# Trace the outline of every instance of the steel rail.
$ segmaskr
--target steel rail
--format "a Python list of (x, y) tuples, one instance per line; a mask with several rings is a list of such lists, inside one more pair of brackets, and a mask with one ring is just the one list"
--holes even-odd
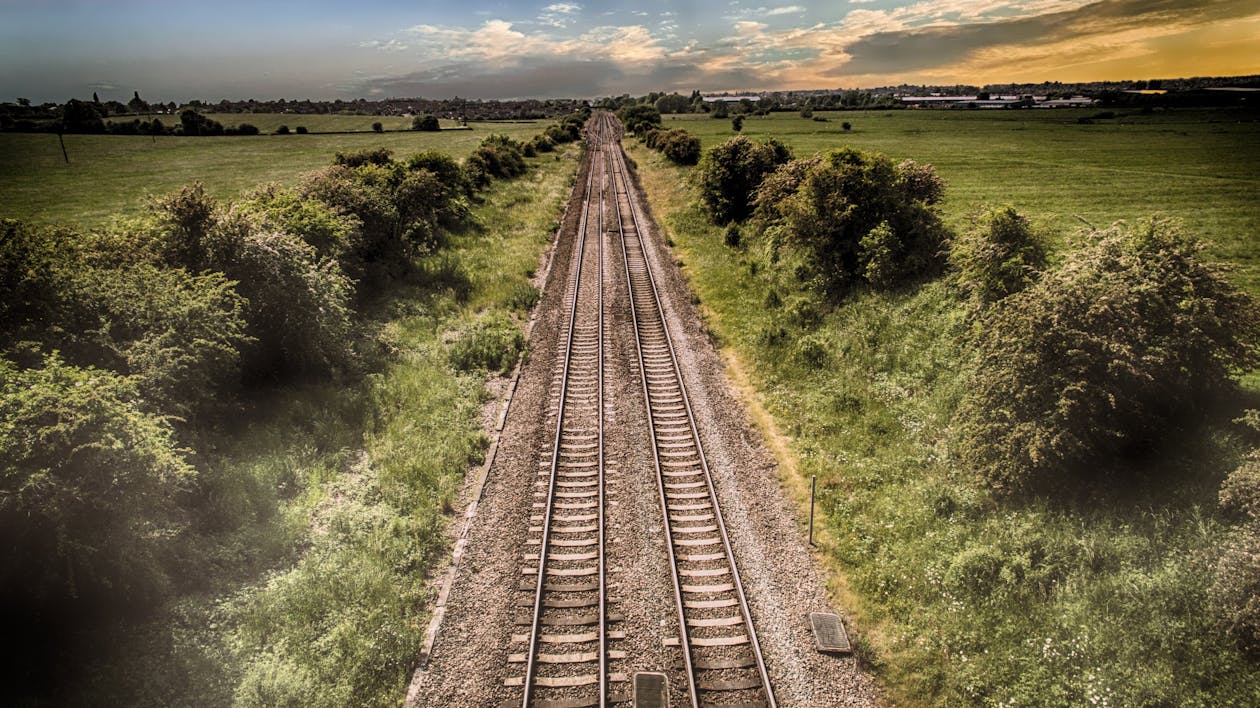
[[(550, 542), (551, 520), (555, 497), (570, 371), (572, 360), (574, 335), (581, 290), (581, 281), (590, 209), (590, 198), (595, 175), (592, 169), (588, 176), (579, 228), (579, 240), (575, 250), (578, 260), (573, 280), (573, 296), (566, 339), (565, 355), (549, 478), (546, 507), (543, 520), (532, 621), (526, 663), (522, 708), (528, 708), (533, 695), (535, 673), (546, 576), (546, 564)], [(603, 548), (603, 506), (604, 460), (602, 441), (603, 414), (602, 405), (602, 369), (603, 347), (602, 308), (602, 239), (599, 289), (600, 305), (600, 322), (598, 355), (600, 374), (598, 388), (600, 395), (600, 407), (596, 413), (599, 424), (600, 445), (598, 459), (600, 504), (599, 515), (600, 559), (599, 569), (600, 583), (600, 624), (599, 628), (601, 705), (605, 704), (606, 695), (603, 687), (607, 686), (606, 663), (606, 629)]]
[[(608, 155), (614, 167), (614, 179), (619, 173), (626, 196), (629, 215), (639, 242), (639, 249), (650, 286), (650, 291), (661, 326), (704, 477), (721, 539), (731, 570), (731, 575), (768, 705), (772, 708), (777, 706), (768, 672), (752, 620), (751, 613), (720, 508), (711, 472), (704, 453), (694, 415), (665, 316), (659, 291), (648, 256), (631, 191), (621, 146), (618, 141)], [(673, 546), (673, 534), (670, 524), (667, 498), (665, 492), (659, 448), (654, 439), (653, 450), (664, 525), (669, 536), (668, 545), (679, 619), (680, 635), (691, 701), (694, 708), (699, 708), (699, 700), (683, 601), (679, 571)], [(649, 421), (655, 439), (655, 418), (653, 414), (640, 333), (640, 322), (634, 296), (634, 288), (629, 266), (630, 256), (621, 222), (621, 211), (618, 203), (618, 215), (627, 281), (631, 296), (631, 308), (638, 358)]]

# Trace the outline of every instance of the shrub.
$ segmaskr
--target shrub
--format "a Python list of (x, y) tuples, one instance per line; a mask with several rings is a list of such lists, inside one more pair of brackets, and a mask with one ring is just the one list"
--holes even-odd
[(73, 367), (52, 354), (38, 368), (18, 370), (0, 359), (0, 458), (5, 460), (0, 482), (0, 531), (7, 545), (0, 564), (0, 586), (6, 612), (29, 612), (53, 617), (71, 607), (85, 609), (125, 604), (138, 608), (161, 598), (167, 585), (160, 556), (179, 531), (174, 497), (195, 475), (173, 442), (171, 427), (161, 417), (140, 411), (139, 394), (129, 379), (101, 369)]
[[(889, 288), (935, 271), (939, 267), (946, 230), (928, 204), (906, 190), (900, 171), (885, 155), (846, 148), (832, 151), (813, 165), (788, 169), (757, 195), (757, 208), (766, 220), (781, 219), (786, 242), (801, 250), (804, 256), (800, 275), (816, 288), (834, 297), (844, 293), (852, 284), (864, 281), (878, 288)], [(795, 191), (787, 191), (795, 183)]]
[(290, 135), (290, 130), (287, 125), (280, 125), (274, 132), (274, 134), (279, 135)]
[(417, 116), (413, 118), (412, 129), (418, 131), (436, 132), (441, 130), (440, 122), (435, 116), (426, 114), (422, 116)]
[(545, 134), (534, 137), (531, 141), (536, 152), (541, 153), (551, 152), (554, 151), (556, 143), (552, 138)]
[(751, 213), (750, 199), (764, 177), (792, 158), (787, 147), (772, 138), (758, 144), (743, 136), (736, 136), (715, 147), (705, 154), (700, 165), (700, 180), (701, 198), (712, 220), (719, 224), (743, 220)]
[(308, 129), (303, 126), (297, 126), (295, 130), (296, 134), (308, 134)]
[(935, 204), (942, 198), (945, 188), (945, 183), (938, 175), (932, 165), (917, 162), (907, 159), (897, 164), (898, 186), (905, 194), (906, 198), (922, 202), (929, 205)]
[(249, 378), (272, 378), (293, 373), (326, 371), (346, 363), (350, 357), (349, 344), (351, 284), (334, 260), (319, 257), (313, 247), (292, 234), (268, 229), (243, 213), (233, 213), (224, 217), (212, 232), (212, 262), (216, 268), (238, 283), (237, 289), (247, 299), (246, 318), (254, 343), (246, 349), (243, 365)]
[(245, 301), (223, 273), (208, 271), (195, 276), (182, 269), (161, 268), (147, 263), (123, 268), (86, 268), (76, 273), (73, 291), (76, 313), (72, 327), (78, 331), (72, 341), (63, 342), (63, 353), (81, 363), (107, 367), (131, 377), (140, 396), (136, 403), (147, 411), (188, 419), (208, 411), (239, 383), (240, 351), (252, 343), (246, 332)]
[(661, 149), (666, 158), (680, 165), (695, 165), (699, 161), (701, 153), (701, 144), (700, 139), (681, 130), (673, 130), (666, 137)]
[(242, 123), (237, 127), (236, 131), (238, 135), (249, 136), (257, 135), (261, 132), (258, 127), (247, 123)]
[(1243, 647), (1253, 651), (1260, 648), (1260, 525), (1253, 521), (1234, 532), (1219, 551), (1219, 556), (1213, 568), (1213, 581), (1208, 594), (1226, 632)]
[[(243, 209), (223, 213), (213, 207), (208, 213), (199, 189), (187, 189), (156, 203), (156, 240), (161, 244), (156, 250), (166, 255), (166, 264), (196, 271), (218, 271), (237, 282), (236, 290), (249, 301), (244, 314), (253, 343), (244, 353), (243, 366), (249, 378), (266, 378), (299, 371), (326, 370), (347, 360), (350, 283), (337, 262), (319, 255), (314, 246)], [(377, 170), (385, 168), (365, 166), (359, 170)], [(344, 166), (330, 169), (354, 172)]]
[(255, 217), (266, 227), (295, 235), (314, 247), (319, 255), (340, 261), (355, 248), (361, 224), (355, 216), (340, 213), (330, 205), (317, 199), (303, 199), (299, 193), (275, 184), (268, 184), (257, 189), (237, 206), (240, 211)]
[(383, 147), (370, 148), (348, 153), (336, 152), (334, 158), (334, 164), (352, 167), (359, 167), (365, 165), (387, 165), (393, 162), (392, 151)]
[(1089, 469), (1094, 475), (1106, 475), (1106, 461), (1154, 442), (1180, 417), (1233, 388), (1232, 374), (1259, 364), (1260, 321), (1251, 298), (1228, 283), (1222, 268), (1200, 260), (1201, 247), (1167, 220), (1152, 220), (1133, 227), (1117, 224), (1073, 252), (1063, 266), (1045, 273), (1036, 283), (995, 303), (984, 315), (974, 342), (975, 362), (969, 376), (969, 391), (958, 411), (961, 458), (994, 488), (1013, 490), (1058, 482), (1066, 472)]
[(731, 120), (732, 130), (737, 133), (742, 131), (743, 123), (743, 115), (735, 115)]
[(636, 134), (653, 127), (661, 125), (661, 115), (655, 106), (648, 104), (636, 103), (624, 107), (617, 111), (617, 116), (621, 121), (626, 131)]
[(379, 133), (383, 133), (383, 124), (380, 122), (374, 122), (371, 127), (374, 132)]
[(727, 247), (738, 247), (741, 242), (741, 229), (737, 223), (730, 223), (724, 233), (724, 242)]
[(4, 293), (0, 303), (0, 351), (10, 350), (22, 341), (45, 339), (51, 324), (65, 320), (66, 295), (74, 266), (65, 244), (71, 241), (66, 235), (11, 219), (2, 219), (0, 223), (0, 292)]
[(505, 373), (510, 371), (525, 348), (525, 340), (518, 324), (506, 315), (495, 313), (481, 316), (469, 325), (450, 346), (449, 355), (453, 366), (462, 370), (483, 369)]
[(848, 121), (844, 121), (842, 124), (842, 128), (845, 132), (849, 132), (852, 128), (852, 124)]
[(971, 227), (952, 242), (949, 261), (955, 272), (955, 280), (963, 294), (978, 307), (985, 306), (1026, 288), (1046, 265), (1045, 237), (1033, 231), (1026, 218), (1010, 207), (985, 210), (972, 219)]

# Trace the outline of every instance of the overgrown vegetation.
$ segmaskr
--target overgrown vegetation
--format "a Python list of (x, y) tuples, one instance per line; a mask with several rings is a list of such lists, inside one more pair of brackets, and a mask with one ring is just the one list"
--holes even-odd
[(695, 165), (699, 160), (701, 153), (701, 145), (699, 139), (683, 130), (653, 128), (645, 131), (642, 137), (645, 145), (650, 148), (659, 151), (667, 158), (676, 164), (683, 165)]
[[(1051, 253), (1063, 238), (1032, 227), (1026, 217), (1007, 206), (983, 210), (957, 235), (931, 215), (945, 186), (929, 166), (848, 150), (837, 171), (835, 152), (787, 163), (753, 184), (720, 192), (703, 174), (713, 155), (729, 152), (730, 140), (709, 150), (695, 176), (645, 155), (638, 160), (645, 183), (719, 340), (741, 361), (788, 441), (800, 476), (816, 475), (829, 534), (821, 546), (837, 564), (836, 585), (857, 617), (860, 657), (885, 678), (896, 700), (912, 703), (1019, 705), (1247, 704), (1260, 688), (1254, 656), (1257, 528), (1250, 513), (1251, 470), (1246, 462), (1220, 491), (1226, 513), (1215, 513), (1218, 484), (1243, 447), (1238, 429), (1222, 421), (1241, 406), (1238, 377), (1255, 369), (1256, 307), (1202, 251), (1202, 246), (1166, 220), (1153, 219), (1087, 232), (1076, 246)], [(896, 209), (910, 209), (934, 224), (935, 262), (912, 277), (879, 282), (905, 264), (893, 218)], [(842, 234), (855, 263), (863, 252), (879, 255), (858, 269), (837, 258), (824, 270), (810, 240), (788, 237), (785, 205), (808, 206), (819, 227), (804, 234)], [(848, 273), (847, 288), (818, 287), (820, 273)], [(801, 189), (815, 175), (834, 170), (810, 189)], [(1043, 444), (1025, 445), (1033, 429)]]
[[(245, 705), (389, 705), (397, 701), (424, 624), (425, 574), (443, 548), (442, 524), (465, 468), (479, 458), (485, 441), (478, 424), (485, 368), (508, 369), (524, 347), (516, 309), (564, 191), (566, 163), (551, 159), (532, 179), (519, 142), (494, 136), (462, 164), (435, 152), (396, 161), (386, 148), (339, 154), (333, 166), (305, 178), (296, 189), (266, 184), (232, 205), (219, 203), (197, 183), (152, 201), (148, 213), (87, 233), (4, 220), (0, 225), (0, 282), (15, 296), (0, 304), (0, 448), (6, 462), (0, 479), (0, 528), (23, 549), (0, 562), (5, 625), (39, 636), (21, 661), (4, 669), (21, 678), (19, 699), (157, 705), (236, 702)], [(476, 160), (493, 151), (500, 167), (488, 170)], [(532, 184), (496, 186), (501, 176)], [(87, 665), (67, 681), (67, 665)]]

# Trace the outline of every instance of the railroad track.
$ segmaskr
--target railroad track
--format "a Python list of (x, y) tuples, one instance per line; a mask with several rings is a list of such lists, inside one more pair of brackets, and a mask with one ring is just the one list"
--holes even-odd
[(621, 249), (635, 335), (637, 364), (646, 406), (665, 545), (669, 556), (678, 636), (665, 640), (680, 648), (680, 663), (665, 672), (680, 681), (691, 705), (776, 706), (775, 699), (688, 396), (640, 231), (620, 139), (620, 125), (607, 113), (597, 113), (587, 127), (587, 154), (590, 160), (566, 304), (569, 314), (563, 352), (553, 382), (554, 444), (542, 464), (524, 561), (522, 589), (533, 594), (521, 601), (532, 613), (520, 622), (530, 630), (513, 638), (525, 651), (511, 653), (509, 662), (524, 665), (524, 675), (507, 678), (506, 685), (523, 687), (521, 698), (504, 704), (550, 708), (583, 708), (627, 701), (627, 673), (614, 670), (631, 662), (611, 644), (626, 635), (613, 629), (621, 619), (611, 599), (605, 525), (610, 468), (605, 461), (605, 240), (616, 239)]

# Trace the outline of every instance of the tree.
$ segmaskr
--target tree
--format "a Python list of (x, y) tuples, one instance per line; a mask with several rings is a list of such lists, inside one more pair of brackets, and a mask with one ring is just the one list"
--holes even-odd
[(617, 113), (626, 130), (637, 135), (642, 131), (661, 125), (661, 115), (654, 105), (637, 103), (622, 107)]
[(139, 97), (138, 90), (133, 93), (133, 97), (127, 104), (128, 108), (134, 113), (147, 113), (150, 109), (148, 103)]
[(978, 309), (1024, 289), (1033, 282), (1046, 264), (1045, 238), (1033, 230), (1025, 217), (1009, 207), (986, 210), (973, 219), (971, 227), (954, 240), (950, 250), (949, 261), (955, 272), (955, 280), (963, 293)]
[(46, 357), (37, 368), (19, 369), (0, 359), (0, 459), (6, 460), (0, 480), (0, 532), (8, 546), (0, 561), (0, 589), (6, 610), (55, 615), (75, 606), (82, 609), (125, 604), (138, 608), (161, 598), (167, 583), (159, 556), (178, 534), (175, 496), (193, 480), (195, 472), (175, 445), (170, 424), (162, 417), (141, 411), (139, 393), (128, 378), (105, 370), (70, 366), (54, 354)]
[(417, 116), (413, 118), (412, 129), (418, 131), (426, 131), (433, 132), (441, 130), (439, 120), (433, 115), (426, 114), (422, 116)]
[(968, 391), (958, 411), (959, 455), (988, 485), (1001, 490), (1040, 489), (1063, 483), (1078, 473), (1105, 482), (1117, 457), (1154, 449), (1176, 422), (1234, 388), (1234, 373), (1253, 369), (1260, 361), (1260, 315), (1252, 298), (1229, 283), (1223, 267), (1201, 260), (1202, 246), (1169, 220), (1150, 220), (1132, 226), (1121, 223), (1099, 233), (1069, 254), (1063, 265), (1046, 272), (1034, 284), (993, 304), (983, 316), (973, 342), (975, 357), (968, 379)]
[(379, 133), (383, 133), (383, 124), (380, 122), (374, 122), (371, 127), (374, 132)]
[(742, 131), (743, 121), (743, 115), (735, 115), (731, 120), (732, 130), (737, 133)]
[(103, 109), (95, 103), (69, 99), (63, 107), (61, 124), (66, 133), (102, 133), (106, 131), (103, 119)]
[(655, 107), (660, 114), (678, 114), (688, 112), (690, 105), (688, 99), (676, 93), (672, 93), (659, 97), (655, 103)]
[(750, 199), (763, 178), (775, 170), (777, 166), (789, 161), (792, 155), (787, 147), (772, 138), (758, 144), (744, 136), (736, 136), (715, 147), (704, 155), (700, 163), (700, 179), (701, 197), (712, 220), (719, 224), (746, 218), (751, 212)]
[(768, 181), (779, 195), (794, 181), (798, 186), (776, 203), (770, 202), (771, 189), (758, 195), (757, 207), (764, 218), (781, 221), (786, 239), (806, 256), (802, 271), (812, 286), (836, 298), (857, 282), (866, 282), (878, 288), (889, 288), (939, 268), (946, 231), (928, 202), (908, 188), (901, 172), (886, 155), (847, 148), (831, 151), (808, 169), (786, 168), (784, 178)]

